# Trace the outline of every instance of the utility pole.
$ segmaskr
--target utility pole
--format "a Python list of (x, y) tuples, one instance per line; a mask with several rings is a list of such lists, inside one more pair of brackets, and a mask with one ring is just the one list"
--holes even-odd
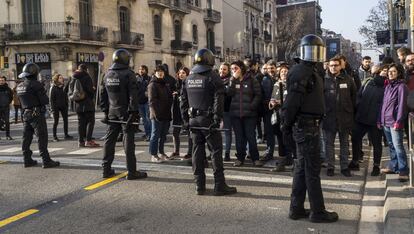
[(395, 35), (395, 16), (394, 11), (393, 0), (388, 0), (389, 15), (390, 33), (390, 56), (395, 59), (395, 43), (394, 39), (395, 39), (394, 33)]
[(252, 12), (251, 13), (251, 27), (252, 43), (252, 54), (251, 59), (254, 60), (255, 56), (255, 43), (254, 28), (255, 30), (254, 25), (254, 16)]

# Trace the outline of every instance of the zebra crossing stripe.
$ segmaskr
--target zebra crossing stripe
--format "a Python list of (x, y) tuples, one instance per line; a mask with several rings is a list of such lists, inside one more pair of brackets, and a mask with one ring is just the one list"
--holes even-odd
[[(51, 153), (49, 152), (54, 152), (59, 151), (65, 149), (63, 148), (48, 148), (48, 152)], [(39, 152), (39, 150), (36, 150), (32, 152), (38, 154)]]
[[(115, 156), (125, 156), (125, 154), (124, 150), (121, 150), (117, 152), (116, 151)], [(135, 155), (141, 154), (145, 152), (146, 151), (135, 151)]]
[(1, 150), (0, 149), (0, 153), (13, 153), (17, 152), (22, 151), (22, 148), (20, 147), (12, 147), (10, 148), (5, 149)]
[(73, 155), (85, 155), (100, 151), (103, 149), (101, 148), (97, 148), (93, 149), (82, 149), (70, 152), (66, 153), (68, 154)]

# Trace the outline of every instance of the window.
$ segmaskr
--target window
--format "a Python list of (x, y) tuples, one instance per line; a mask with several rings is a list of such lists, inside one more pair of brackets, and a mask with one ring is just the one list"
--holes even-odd
[(181, 22), (179, 20), (175, 20), (174, 23), (174, 28), (175, 40), (180, 41), (181, 41)]
[(161, 39), (162, 37), (162, 32), (161, 27), (162, 29), (162, 24), (160, 15), (154, 15), (154, 20), (153, 18), (154, 24), (154, 37), (157, 39)]
[(333, 42), (329, 44), (329, 52), (332, 53), (336, 53), (337, 51), (337, 43), (335, 42)]
[(197, 25), (194, 24), (192, 27), (192, 32), (193, 44), (198, 44), (198, 29)]
[(22, 1), (23, 11), (23, 20), (24, 24), (40, 24), (41, 22), (41, 1), (39, 0), (24, 0)]
[(249, 13), (247, 10), (245, 13), (245, 17), (246, 29), (250, 28), (249, 27)]
[(215, 54), (215, 35), (213, 30), (209, 29), (207, 31), (207, 48), (214, 52)]
[(80, 24), (83, 25), (91, 25), (91, 9), (90, 0), (80, 0), (79, 3), (79, 14)]
[(130, 21), (129, 12), (128, 8), (124, 7), (120, 7), (120, 11), (119, 15), (120, 31), (123, 32), (130, 32)]

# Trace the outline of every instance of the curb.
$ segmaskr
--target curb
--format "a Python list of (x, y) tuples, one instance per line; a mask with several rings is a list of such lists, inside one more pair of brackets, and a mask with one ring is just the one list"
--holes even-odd
[(410, 233), (414, 233), (414, 188), (408, 187), (408, 182), (402, 183), (398, 181), (398, 174), (386, 174), (385, 184), (384, 207), (383, 211), (384, 233), (395, 234), (403, 233), (405, 234)]

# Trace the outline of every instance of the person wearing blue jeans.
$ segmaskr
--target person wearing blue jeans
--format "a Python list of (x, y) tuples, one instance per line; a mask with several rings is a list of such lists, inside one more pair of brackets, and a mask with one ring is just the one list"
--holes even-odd
[(170, 121), (160, 121), (153, 119), (151, 121), (151, 127), (152, 129), (150, 141), (149, 152), (152, 155), (158, 155), (158, 153), (163, 156), (165, 157), (164, 146), (166, 140), (166, 136), (168, 132), (168, 130), (170, 126)]
[(151, 121), (149, 117), (149, 107), (148, 103), (144, 103), (146, 104), (139, 104), (138, 109), (139, 109), (139, 113), (141, 117), (143, 120), (144, 129), (145, 135), (147, 142), (150, 138), (151, 134), (151, 125), (152, 125)]
[(225, 155), (224, 160), (226, 161), (230, 161), (230, 153), (232, 142), (232, 121), (231, 116), (229, 112), (224, 112), (223, 115), (223, 128), (225, 129), (229, 129), (229, 131), (224, 131), (225, 139)]
[(223, 128), (228, 129), (231, 131), (226, 131), (224, 132), (225, 138), (225, 152), (224, 161), (230, 161), (230, 153), (232, 141), (232, 127), (230, 110), (230, 106), (232, 98), (232, 97), (228, 95), (228, 91), (230, 87), (230, 80), (231, 76), (230, 71), (230, 64), (226, 62), (225, 62), (220, 65), (219, 72), (220, 77), (225, 87), (224, 107), (223, 118)]
[(389, 145), (390, 155), (390, 160), (388, 165), (388, 169), (392, 170), (393, 172), (398, 173), (401, 175), (408, 175), (409, 170), (407, 164), (407, 157), (405, 149), (403, 145), (403, 137), (404, 131), (401, 129), (395, 129), (388, 127), (384, 127), (384, 131), (387, 141)]

